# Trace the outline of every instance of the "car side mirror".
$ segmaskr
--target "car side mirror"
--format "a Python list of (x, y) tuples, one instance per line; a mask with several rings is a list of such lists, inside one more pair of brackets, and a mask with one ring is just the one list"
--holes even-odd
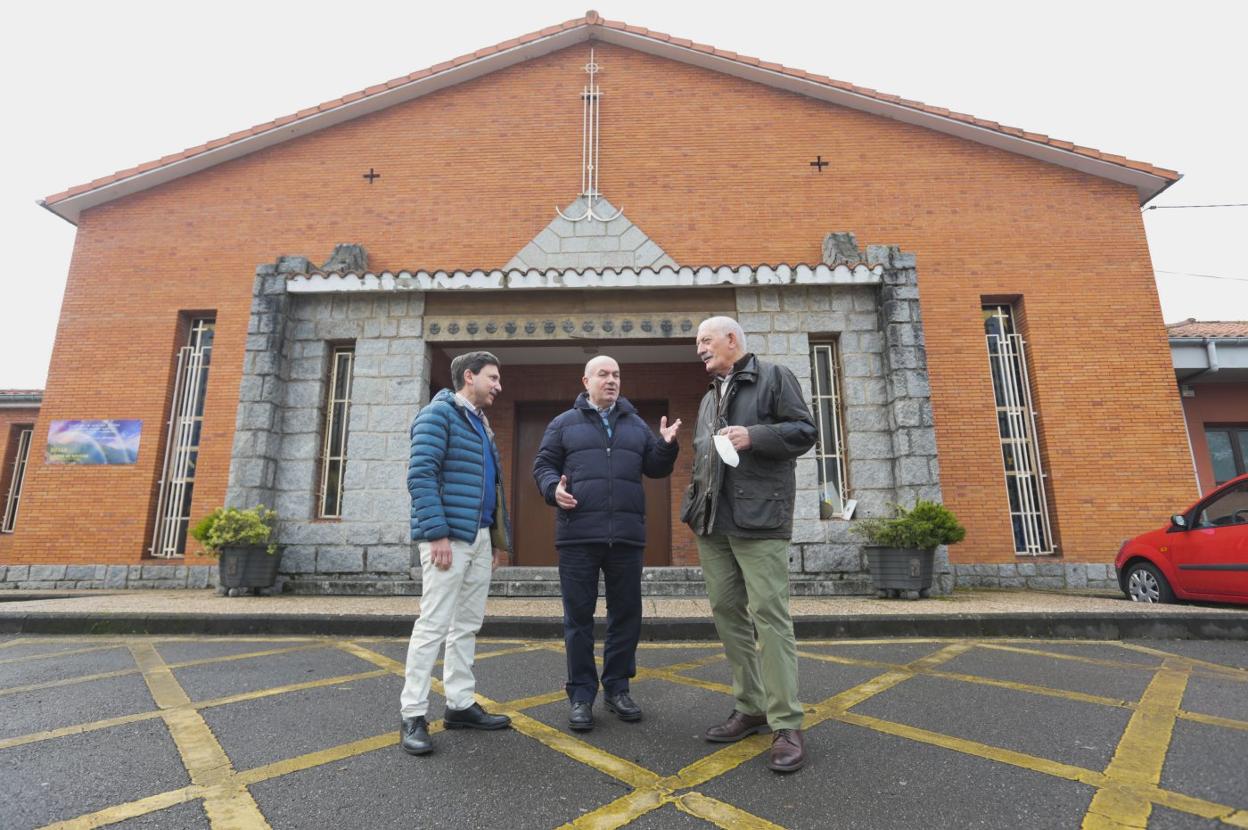
[(1171, 518), (1172, 529), (1179, 530), (1188, 530), (1188, 524), (1184, 515), (1180, 514), (1173, 514)]

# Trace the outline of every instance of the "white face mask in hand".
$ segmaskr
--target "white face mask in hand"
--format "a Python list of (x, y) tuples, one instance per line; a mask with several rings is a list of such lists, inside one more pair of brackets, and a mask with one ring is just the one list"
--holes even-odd
[(736, 450), (727, 435), (716, 434), (713, 438), (715, 448), (723, 461), (730, 466), (734, 467), (738, 466), (740, 458)]

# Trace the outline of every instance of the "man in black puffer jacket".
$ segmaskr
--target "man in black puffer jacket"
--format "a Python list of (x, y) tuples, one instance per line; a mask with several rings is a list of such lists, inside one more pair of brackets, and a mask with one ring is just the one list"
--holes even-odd
[(583, 379), (586, 390), (577, 399), (573, 408), (555, 418), (547, 427), (534, 462), (533, 476), (547, 503), (557, 507), (556, 535), (563, 606), (568, 678), (565, 688), (571, 704), (569, 726), (581, 732), (593, 727), (592, 705), (600, 685), (594, 658), (593, 622), (600, 571), (605, 579), (608, 616), (602, 682), (605, 706), (626, 722), (640, 720), (642, 712), (629, 695), (629, 679), (635, 675), (635, 653), (640, 634), (641, 612), (641, 577), (645, 540), (645, 501), (642, 477), (661, 478), (670, 475), (680, 447), (675, 441), (680, 419), (669, 426), (665, 415), (661, 420), (659, 439), (627, 400), (620, 397), (620, 370), (616, 361), (604, 355), (588, 361)]

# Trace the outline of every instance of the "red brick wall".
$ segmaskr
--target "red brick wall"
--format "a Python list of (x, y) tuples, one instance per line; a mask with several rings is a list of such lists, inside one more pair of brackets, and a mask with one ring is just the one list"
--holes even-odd
[[(982, 296), (1022, 296), (1026, 304), (1037, 402), (1042, 413), (1055, 510), (1060, 514), (1063, 551), (1071, 561), (1109, 561), (1120, 542), (1195, 494), (1190, 479), (1157, 479), (1156, 470), (1183, 468), (1188, 454), (1136, 193), (1131, 188), (961, 140), (613, 46), (597, 44), (603, 92), (601, 185), (605, 194), (680, 264), (816, 262), (827, 231), (853, 230), (862, 244), (894, 244), (917, 254), (945, 497), (967, 525), (968, 539), (952, 551), (956, 562), (1010, 561), (1012, 547), (979, 308)], [(159, 460), (152, 428), (161, 423), (179, 310), (217, 309), (218, 329), (194, 508), (195, 518), (223, 501), (254, 267), (286, 252), (326, 258), (336, 242), (363, 242), (375, 269), (501, 266), (578, 191), (583, 44), (85, 212), (79, 227), (43, 408), (45, 418), (142, 418), (146, 427), (140, 464), (126, 468), (32, 467), (26, 528), (16, 554), (22, 561), (136, 561), (142, 554)], [(818, 153), (833, 164), (818, 175), (806, 163)], [(384, 176), (371, 185), (360, 177), (371, 166)]]
[[(1211, 457), (1204, 429), (1204, 424), (1242, 424), (1248, 426), (1248, 383), (1209, 383), (1191, 385), (1195, 396), (1181, 398), (1187, 421), (1192, 452), (1202, 494), (1209, 491), (1215, 486)], [(1174, 471), (1176, 476), (1186, 476), (1187, 468)], [(1185, 505), (1176, 504), (1171, 512), (1176, 512)]]

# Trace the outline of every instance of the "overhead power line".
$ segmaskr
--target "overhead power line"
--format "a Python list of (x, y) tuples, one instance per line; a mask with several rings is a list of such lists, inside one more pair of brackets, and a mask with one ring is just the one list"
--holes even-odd
[(1188, 272), (1178, 272), (1156, 269), (1154, 273), (1161, 274), (1205, 278), (1232, 281), (1248, 282), (1248, 277), (1242, 277), (1218, 275), (1201, 274)]
[(1231, 203), (1227, 204), (1214, 204), (1192, 205), (1152, 205), (1142, 208), (1143, 211), (1163, 209), (1189, 209), (1212, 208), (1225, 208), (1248, 207), (1248, 203)]

